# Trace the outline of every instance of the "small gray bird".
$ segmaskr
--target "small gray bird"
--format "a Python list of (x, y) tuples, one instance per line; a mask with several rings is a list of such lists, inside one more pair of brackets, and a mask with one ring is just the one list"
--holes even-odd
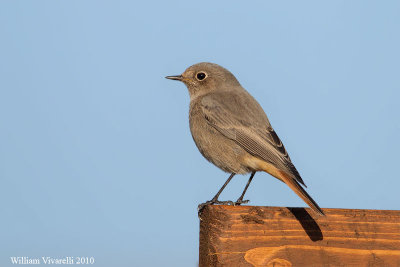
[[(249, 202), (243, 198), (254, 176), (257, 171), (264, 171), (285, 183), (317, 213), (324, 215), (320, 207), (308, 194), (301, 185), (306, 186), (292, 162), (283, 144), (273, 129), (265, 113), (260, 105), (240, 84), (233, 74), (226, 69), (216, 64), (210, 63), (198, 63), (186, 69), (182, 75), (172, 76), (166, 76), (167, 79), (182, 81), (187, 87), (190, 95), (190, 106), (189, 117), (191, 134), (199, 150), (204, 157), (222, 170), (231, 174), (225, 183), (213, 199), (199, 205), (199, 212), (207, 204), (231, 204), (238, 205)], [(239, 199), (234, 203), (230, 201), (219, 201), (218, 197), (235, 174), (245, 174), (252, 173)]]

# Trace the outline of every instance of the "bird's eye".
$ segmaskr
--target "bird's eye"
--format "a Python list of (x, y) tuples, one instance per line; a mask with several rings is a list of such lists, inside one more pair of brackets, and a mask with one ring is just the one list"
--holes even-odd
[(196, 74), (197, 81), (198, 79), (200, 81), (205, 79), (207, 75), (203, 72), (200, 72)]

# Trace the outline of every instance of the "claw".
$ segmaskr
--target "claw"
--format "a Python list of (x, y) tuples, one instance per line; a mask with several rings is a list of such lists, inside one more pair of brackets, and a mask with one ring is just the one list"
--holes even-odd
[(218, 201), (218, 200), (214, 202), (214, 204), (221, 205), (234, 205), (234, 202), (232, 201)]
[(242, 204), (246, 204), (250, 201), (249, 200), (245, 200), (239, 199), (233, 204), (236, 206), (240, 206)]
[[(210, 200), (208, 201), (207, 201), (198, 205), (198, 215), (199, 219), (205, 206), (210, 205), (215, 205), (213, 204), (222, 205), (230, 205), (234, 206), (236, 204), (232, 201), (224, 201), (214, 200)], [(248, 202), (247, 200), (246, 204)]]

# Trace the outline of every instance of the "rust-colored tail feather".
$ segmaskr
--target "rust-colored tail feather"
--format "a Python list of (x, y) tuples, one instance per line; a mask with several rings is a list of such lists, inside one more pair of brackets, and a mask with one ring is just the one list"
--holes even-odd
[(284, 172), (283, 171), (279, 171), (281, 180), (289, 186), (302, 200), (306, 203), (316, 212), (321, 215), (325, 216), (324, 212), (322, 210), (318, 205), (312, 198), (302, 187), (297, 181)]

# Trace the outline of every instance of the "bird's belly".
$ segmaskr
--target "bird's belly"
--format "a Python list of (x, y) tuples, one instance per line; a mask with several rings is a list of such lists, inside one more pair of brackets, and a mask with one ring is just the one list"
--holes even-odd
[(247, 152), (233, 141), (224, 136), (214, 128), (207, 123), (205, 119), (201, 120), (202, 119), (190, 118), (190, 128), (193, 139), (201, 154), (209, 161), (221, 169), (226, 172), (244, 174), (250, 172), (249, 168), (244, 164), (243, 159)]

